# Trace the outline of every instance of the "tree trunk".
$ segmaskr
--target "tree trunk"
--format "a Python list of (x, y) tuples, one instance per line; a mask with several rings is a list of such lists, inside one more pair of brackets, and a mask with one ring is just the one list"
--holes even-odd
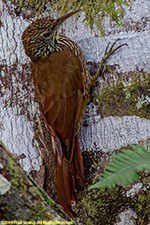
[(41, 189), (30, 176), (26, 174), (20, 166), (18, 162), (14, 158), (14, 157), (5, 147), (1, 142), (0, 144), (0, 168), (1, 172), (0, 179), (0, 219), (2, 224), (6, 224), (11, 221), (18, 221), (17, 225), (22, 221), (30, 221), (31, 223), (35, 222), (39, 224), (45, 224), (44, 220), (45, 221), (49, 221), (49, 224), (68, 224), (74, 224), (73, 220), (66, 215), (62, 210), (60, 206), (56, 204), (53, 200), (50, 199), (44, 190)]
[[(132, 2), (132, 6), (124, 9), (125, 14), (122, 27), (117, 27), (115, 23), (111, 22), (108, 18), (104, 18), (104, 31), (109, 36), (101, 37), (98, 30), (91, 33), (88, 27), (86, 29), (83, 23), (84, 13), (80, 13), (80, 17), (76, 22), (73, 17), (65, 22), (61, 30), (65, 35), (69, 37), (80, 45), (90, 70), (93, 74), (104, 53), (106, 47), (109, 42), (113, 43), (116, 39), (120, 38), (117, 44), (127, 43), (127, 45), (118, 50), (108, 61), (109, 66), (104, 74), (104, 79), (100, 78), (95, 89), (94, 101), (88, 105), (80, 138), (81, 148), (83, 152), (86, 176), (93, 175), (98, 176), (103, 163), (103, 159), (109, 157), (112, 152), (130, 144), (143, 144), (147, 146), (149, 142), (150, 132), (150, 106), (150, 94), (149, 90), (150, 80), (149, 76), (150, 70), (150, 45), (149, 38), (150, 34), (149, 17), (150, 6), (149, 1), (138, 0)], [(56, 199), (55, 176), (55, 156), (51, 147), (51, 138), (43, 123), (34, 94), (33, 86), (31, 76), (30, 60), (25, 56), (21, 40), (21, 35), (24, 30), (31, 22), (35, 15), (31, 9), (23, 9), (18, 17), (15, 5), (14, 7), (9, 1), (4, 1), (0, 0), (0, 45), (1, 49), (0, 56), (0, 82), (1, 88), (0, 92), (1, 96), (0, 101), (1, 105), (0, 116), (0, 138), (18, 159), (24, 170), (31, 173), (41, 187), (45, 189), (50, 196)], [(131, 189), (134, 197), (130, 199), (129, 195), (124, 198), (124, 191), (116, 189), (112, 196), (109, 192), (94, 194), (86, 190), (80, 198), (79, 211), (80, 220), (81, 224), (119, 224), (135, 224), (133, 217), (137, 219), (137, 224), (145, 224), (150, 222), (148, 215), (150, 208), (148, 208), (149, 202), (149, 195), (143, 184), (140, 183)], [(87, 186), (92, 181), (87, 180)], [(139, 196), (142, 190), (144, 195)], [(147, 210), (144, 215), (145, 205)], [(95, 161), (97, 166), (93, 168)], [(118, 223), (119, 219), (120, 217), (122, 222)], [(101, 205), (100, 209), (97, 204)], [(114, 201), (117, 205), (113, 205)]]
[(17, 16), (17, 7), (7, 0), (7, 2), (0, 0), (0, 13), (1, 17), (0, 38), (1, 47), (0, 60), (0, 69), (1, 95), (0, 102), (1, 106), (0, 115), (0, 138), (6, 145), (11, 152), (16, 155), (24, 170), (31, 173), (41, 187), (44, 187), (47, 192), (55, 199), (56, 195), (55, 180), (55, 156), (51, 146), (51, 138), (44, 125), (44, 123), (39, 111), (38, 104), (34, 92), (31, 74), (30, 60), (25, 55), (21, 40), (21, 36), (25, 28), (32, 20), (28, 20), (28, 13), (34, 17), (35, 13), (30, 10), (22, 13), (20, 17)]

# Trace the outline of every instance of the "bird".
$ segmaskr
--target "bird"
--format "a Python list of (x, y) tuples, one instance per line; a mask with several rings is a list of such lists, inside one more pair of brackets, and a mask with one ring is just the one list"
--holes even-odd
[(90, 90), (96, 83), (98, 75), (94, 76), (91, 76), (88, 70), (80, 47), (73, 41), (69, 38), (59, 33), (58, 30), (61, 24), (75, 14), (82, 11), (78, 9), (67, 13), (56, 19), (51, 17), (39, 18), (30, 24), (24, 31), (22, 35), (22, 42), (26, 54), (31, 60), (32, 75), (35, 91), (45, 123), (51, 135), (52, 146), (55, 153), (57, 162), (56, 171), (56, 181), (58, 201), (65, 211), (70, 217), (74, 217), (75, 215), (72, 209), (72, 202), (77, 200), (77, 192), (83, 189), (85, 181), (82, 154), (80, 149), (79, 138), (80, 129), (82, 126), (86, 106), (90, 100)]

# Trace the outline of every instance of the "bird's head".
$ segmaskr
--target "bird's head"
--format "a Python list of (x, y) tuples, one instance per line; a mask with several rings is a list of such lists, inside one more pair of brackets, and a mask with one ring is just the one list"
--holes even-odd
[(57, 46), (56, 39), (56, 37), (57, 31), (59, 27), (66, 19), (79, 12), (81, 10), (76, 10), (71, 12), (70, 12), (56, 19), (50, 17), (38, 19), (36, 20), (26, 28), (22, 35), (22, 40), (26, 55), (30, 57), (33, 60), (35, 60), (39, 58), (40, 57), (46, 57), (51, 53), (56, 52), (54, 51), (59, 51), (59, 46)]

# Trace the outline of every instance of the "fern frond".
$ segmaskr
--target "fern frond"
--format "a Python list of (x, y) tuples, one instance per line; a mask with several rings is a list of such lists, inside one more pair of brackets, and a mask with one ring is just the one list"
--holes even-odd
[(105, 170), (100, 178), (99, 177), (100, 181), (99, 182), (91, 186), (89, 189), (104, 187), (106, 187), (111, 188), (116, 186), (117, 185), (126, 185), (129, 183), (136, 182), (139, 178), (138, 171), (143, 171), (144, 169), (149, 170), (150, 170), (150, 152), (147, 151), (144, 146), (139, 145), (137, 146), (130, 146), (132, 147), (134, 151), (125, 149), (123, 149), (121, 153), (115, 155), (110, 163), (106, 166)]

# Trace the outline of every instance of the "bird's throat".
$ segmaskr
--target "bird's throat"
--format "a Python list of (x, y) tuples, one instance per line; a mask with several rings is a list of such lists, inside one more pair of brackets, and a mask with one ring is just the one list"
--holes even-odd
[(40, 47), (41, 48), (35, 48), (34, 51), (33, 55), (34, 61), (40, 59), (44, 60), (45, 59), (51, 54), (57, 52), (61, 51), (61, 47), (57, 45), (56, 40), (56, 39), (51, 41), (49, 40), (43, 43)]

